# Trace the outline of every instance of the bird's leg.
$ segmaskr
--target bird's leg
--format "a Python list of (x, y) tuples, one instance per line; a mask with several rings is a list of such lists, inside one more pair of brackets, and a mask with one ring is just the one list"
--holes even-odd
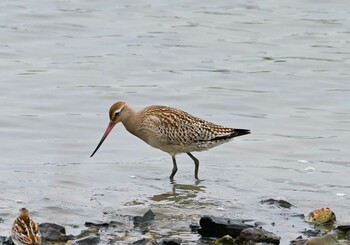
[(198, 177), (199, 164), (199, 160), (193, 156), (190, 152), (186, 153), (189, 155), (194, 162), (195, 166), (195, 177), (198, 181), (199, 178)]
[(172, 174), (171, 172), (170, 179), (173, 180), (173, 178), (175, 175), (177, 171), (178, 170), (176, 161), (175, 156), (176, 155), (172, 155), (173, 165)]

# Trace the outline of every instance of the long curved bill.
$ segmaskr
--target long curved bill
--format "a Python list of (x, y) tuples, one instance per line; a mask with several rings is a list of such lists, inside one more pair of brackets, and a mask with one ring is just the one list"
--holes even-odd
[(107, 137), (108, 135), (116, 124), (114, 122), (110, 122), (104, 134), (101, 139), (96, 148), (93, 152), (90, 157), (92, 157), (97, 151)]

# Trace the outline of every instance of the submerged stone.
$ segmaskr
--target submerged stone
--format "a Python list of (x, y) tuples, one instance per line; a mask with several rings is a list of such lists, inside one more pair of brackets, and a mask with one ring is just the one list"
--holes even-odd
[(350, 240), (350, 225), (340, 225), (336, 227), (336, 230), (337, 238), (340, 239)]
[(65, 242), (69, 240), (73, 240), (75, 237), (72, 235), (66, 235), (66, 232), (64, 227), (53, 223), (41, 223), (43, 224), (39, 224), (39, 229), (41, 233), (42, 239), (47, 241), (54, 242)]
[(318, 229), (314, 230), (310, 229), (309, 230), (305, 230), (301, 232), (302, 234), (308, 237), (315, 237), (320, 235), (321, 233), (322, 232)]
[(164, 238), (166, 239), (162, 239), (162, 243), (160, 244), (165, 245), (180, 245), (182, 243), (182, 239), (178, 238)]
[(231, 236), (227, 235), (225, 236), (224, 236), (218, 239), (214, 242), (214, 245), (234, 245), (236, 244), (234, 240)]
[(290, 209), (293, 205), (290, 203), (284, 200), (278, 200), (270, 198), (270, 199), (263, 200), (262, 199), (261, 204), (276, 205), (278, 207)]
[(334, 245), (339, 244), (335, 236), (331, 234), (328, 234), (321, 237), (316, 237), (310, 238), (306, 241), (305, 245)]
[(294, 240), (293, 239), (290, 243), (290, 245), (304, 245), (307, 240), (308, 239), (303, 239), (302, 236), (300, 236)]
[(303, 214), (293, 214), (289, 216), (294, 217), (300, 218), (304, 220), (305, 219), (305, 215)]
[(93, 227), (91, 226), (98, 227), (109, 227), (109, 223), (104, 223), (106, 222), (102, 223), (97, 223), (89, 222), (85, 222), (85, 226), (88, 227)]
[(142, 216), (136, 216), (133, 218), (133, 222), (135, 226), (140, 226), (147, 225), (152, 221), (154, 220), (155, 214), (151, 211), (153, 210), (149, 210)]
[(149, 238), (144, 238), (140, 240), (138, 240), (132, 243), (132, 245), (153, 245), (157, 243), (153, 240)]
[(81, 231), (79, 235), (76, 236), (76, 239), (78, 239), (92, 235), (99, 235), (99, 227), (93, 226), (92, 227), (88, 227), (87, 229)]
[(245, 224), (243, 220), (214, 217), (215, 216), (203, 216), (200, 220), (200, 224), (201, 228), (197, 232), (203, 237), (222, 237), (226, 235), (230, 235), (231, 237), (235, 238), (239, 235), (241, 231), (247, 228), (253, 227), (254, 226)]
[(40, 226), (39, 227), (40, 231), (44, 231), (48, 229), (52, 229), (56, 230), (61, 233), (63, 234), (67, 234), (66, 233), (65, 227), (62, 226), (54, 223), (42, 223), (38, 225)]
[(236, 240), (237, 243), (240, 244), (247, 242), (262, 243), (276, 244), (280, 244), (280, 237), (279, 237), (273, 233), (268, 231), (261, 228), (257, 228), (253, 227), (255, 228), (247, 228), (241, 231), (239, 235)]
[(92, 245), (99, 244), (100, 242), (100, 237), (99, 237), (95, 235), (91, 235), (91, 236), (81, 238), (72, 242), (72, 244), (77, 245)]
[(0, 244), (5, 245), (15, 245), (13, 241), (11, 236), (7, 237), (0, 236)]
[(336, 229), (343, 232), (347, 232), (350, 231), (350, 225), (339, 225), (339, 227), (338, 225)]
[(189, 224), (191, 225), (189, 226), (191, 230), (191, 232), (196, 233), (197, 233), (200, 228), (200, 225), (196, 223), (191, 223), (193, 224)]

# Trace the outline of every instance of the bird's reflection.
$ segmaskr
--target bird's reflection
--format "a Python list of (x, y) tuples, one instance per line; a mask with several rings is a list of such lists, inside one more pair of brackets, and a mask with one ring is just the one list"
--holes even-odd
[(200, 193), (204, 193), (206, 188), (204, 185), (199, 185), (204, 181), (202, 180), (195, 180), (197, 181), (193, 184), (184, 184), (176, 183), (175, 181), (171, 182), (172, 186), (171, 191), (164, 193), (153, 195), (150, 199), (157, 202), (171, 202), (179, 204), (190, 203), (192, 203)]

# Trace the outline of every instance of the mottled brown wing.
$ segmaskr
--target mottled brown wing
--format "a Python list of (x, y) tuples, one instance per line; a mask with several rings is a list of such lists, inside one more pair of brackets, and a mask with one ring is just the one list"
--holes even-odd
[(228, 138), (234, 133), (234, 129), (221, 126), (204, 120), (193, 116), (183, 111), (173, 108), (162, 106), (153, 106), (147, 108), (146, 114), (151, 115), (154, 117), (157, 117), (156, 123), (160, 134), (167, 143), (174, 144), (185, 144), (197, 142), (202, 142), (214, 140), (218, 140), (221, 138)]

